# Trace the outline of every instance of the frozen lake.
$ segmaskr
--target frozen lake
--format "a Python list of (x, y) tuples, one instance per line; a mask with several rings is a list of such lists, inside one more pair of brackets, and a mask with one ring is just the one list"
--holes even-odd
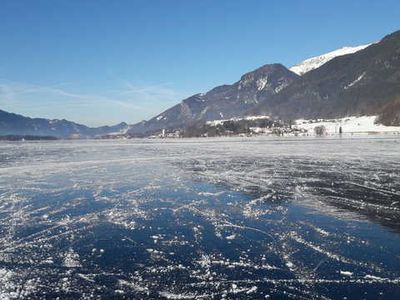
[(322, 138), (240, 138), (161, 140), (19, 142), (0, 142), (0, 299), (67, 297), (71, 298), (182, 299), (252, 299), (256, 298), (289, 299), (377, 299), (398, 299), (400, 295), (400, 138), (378, 137), (336, 139)]

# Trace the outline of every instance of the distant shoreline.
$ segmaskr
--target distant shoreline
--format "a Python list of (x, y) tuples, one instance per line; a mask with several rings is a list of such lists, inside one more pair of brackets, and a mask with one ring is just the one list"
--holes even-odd
[(356, 138), (381, 137), (400, 138), (400, 132), (354, 132), (352, 133), (348, 132), (343, 134), (335, 133), (328, 133), (323, 135), (303, 134), (298, 135), (290, 134), (279, 135), (269, 134), (243, 135), (244, 134), (231, 135), (211, 136), (207, 137), (203, 136), (197, 137), (174, 137), (176, 138), (168, 137), (128, 137), (111, 139), (107, 138), (64, 138), (58, 138), (50, 136), (0, 136), (0, 142), (19, 142), (42, 141), (72, 141), (76, 142), (85, 141), (128, 141), (132, 140), (175, 141), (175, 142), (191, 140), (205, 140), (203, 141), (221, 139), (252, 139), (263, 138), (281, 140), (294, 138), (300, 140), (305, 139), (338, 139), (342, 138), (347, 139)]
[(56, 140), (60, 140), (56, 137), (52, 136), (42, 136), (24, 135), (0, 135), (0, 141), (33, 141), (40, 140), (38, 141)]

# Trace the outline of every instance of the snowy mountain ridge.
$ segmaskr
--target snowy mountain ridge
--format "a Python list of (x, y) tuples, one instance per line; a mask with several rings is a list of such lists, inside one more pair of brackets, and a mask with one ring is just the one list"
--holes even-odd
[(363, 45), (352, 47), (344, 47), (318, 56), (307, 59), (296, 65), (289, 68), (293, 72), (301, 76), (302, 75), (321, 66), (336, 57), (345, 55), (355, 53), (366, 48), (372, 44)]

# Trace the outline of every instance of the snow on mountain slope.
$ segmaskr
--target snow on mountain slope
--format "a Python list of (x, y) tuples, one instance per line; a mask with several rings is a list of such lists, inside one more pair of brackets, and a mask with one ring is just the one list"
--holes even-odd
[(345, 47), (329, 52), (325, 54), (307, 59), (300, 63), (290, 68), (291, 71), (299, 75), (302, 75), (314, 69), (318, 68), (329, 61), (336, 57), (354, 53), (364, 49), (372, 44), (368, 44), (366, 45), (362, 45), (354, 47)]

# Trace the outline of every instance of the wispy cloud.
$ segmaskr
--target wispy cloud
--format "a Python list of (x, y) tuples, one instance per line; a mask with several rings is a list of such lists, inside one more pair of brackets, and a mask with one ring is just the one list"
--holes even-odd
[(179, 102), (185, 95), (181, 92), (175, 90), (171, 88), (170, 84), (144, 85), (139, 85), (126, 80), (121, 80), (115, 89), (102, 90), (102, 93), (86, 93), (76, 92), (71, 88), (71, 84), (41, 85), (12, 81), (5, 79), (0, 79), (0, 108), (19, 113), (35, 116), (40, 116), (50, 118), (64, 118), (91, 125), (98, 125), (115, 123), (123, 120), (129, 122), (136, 122), (153, 116), (172, 105)]
[[(101, 103), (106, 103), (116, 105), (121, 105), (125, 107), (131, 107), (137, 109), (141, 107), (127, 101), (124, 101), (114, 98), (102, 95), (93, 94), (77, 93), (72, 92), (62, 87), (62, 84), (50, 86), (37, 85), (6, 80), (2, 80), (0, 80), (0, 104), (10, 104), (23, 105), (27, 107), (32, 106), (52, 104), (66, 105), (71, 104), (84, 106), (97, 105)], [(41, 97), (40, 102), (32, 101), (29, 101), (40, 96)]]

